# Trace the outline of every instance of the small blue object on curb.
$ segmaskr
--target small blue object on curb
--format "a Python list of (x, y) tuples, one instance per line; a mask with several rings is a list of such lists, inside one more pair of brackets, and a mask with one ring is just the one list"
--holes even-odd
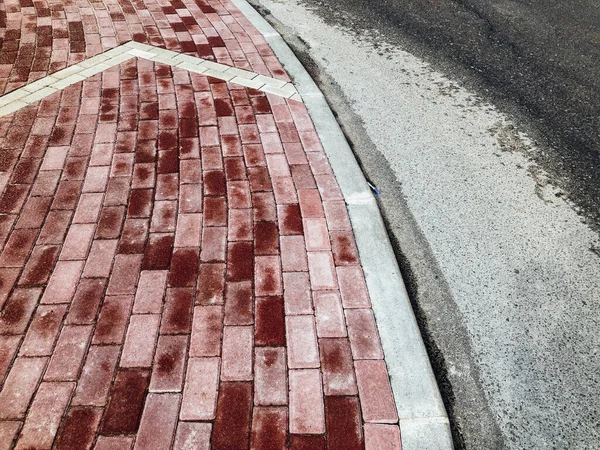
[(372, 190), (373, 190), (376, 195), (380, 195), (380, 191), (373, 185), (369, 182), (367, 182), (367, 183)]

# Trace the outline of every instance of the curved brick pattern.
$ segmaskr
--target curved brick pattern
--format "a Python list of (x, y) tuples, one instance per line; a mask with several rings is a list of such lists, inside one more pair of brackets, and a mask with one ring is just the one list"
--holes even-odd
[[(305, 107), (298, 102), (148, 59), (132, 57), (0, 118), (0, 440), (8, 448), (71, 448), (75, 443), (86, 448), (162, 448), (243, 449), (400, 448), (398, 420), (378, 335), (345, 206)], [(132, 39), (288, 80), (260, 34), (227, 1), (114, 2), (7, 1), (5, 17), (0, 10), (0, 80), (7, 91)]]

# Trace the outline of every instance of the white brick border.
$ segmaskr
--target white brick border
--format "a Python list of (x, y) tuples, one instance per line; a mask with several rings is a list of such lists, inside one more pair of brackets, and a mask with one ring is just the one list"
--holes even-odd
[(107, 69), (135, 57), (147, 59), (183, 69), (268, 93), (302, 102), (302, 98), (292, 83), (279, 80), (256, 73), (195, 57), (141, 43), (131, 41), (126, 43), (42, 78), (0, 97), (0, 117), (10, 114), (59, 91), (71, 85), (102, 72)]

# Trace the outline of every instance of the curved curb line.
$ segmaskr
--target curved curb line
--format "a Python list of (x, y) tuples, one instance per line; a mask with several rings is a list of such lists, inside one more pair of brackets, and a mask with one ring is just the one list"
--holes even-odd
[(350, 147), (322, 93), (300, 62), (276, 30), (245, 0), (231, 1), (262, 34), (292, 79), (309, 112), (346, 201), (378, 327), (399, 415), (403, 450), (444, 450), (453, 448), (451, 433), (447, 416), (403, 281), (378, 206)]

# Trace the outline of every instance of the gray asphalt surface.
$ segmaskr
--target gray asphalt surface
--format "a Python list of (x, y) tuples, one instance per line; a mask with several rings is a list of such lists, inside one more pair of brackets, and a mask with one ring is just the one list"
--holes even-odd
[(600, 228), (600, 75), (600, 2), (593, 0), (536, 0), (514, 1), (478, 0), (307, 0), (303, 3), (315, 9), (328, 23), (350, 25), (357, 31), (372, 28), (379, 30), (388, 42), (395, 43), (452, 73), (455, 78), (473, 86), (530, 122), (542, 144), (548, 144), (553, 150), (537, 156), (537, 160), (564, 190), (569, 199), (577, 205), (583, 215), (596, 229)]
[[(542, 119), (519, 105), (519, 97), (490, 83), (478, 71), (443, 56), (441, 49), (429, 48), (408, 38), (402, 27), (373, 11), (381, 3), (369, 2), (368, 11), (344, 0), (331, 6), (309, 0), (260, 0), (264, 13), (294, 49), (327, 96), (367, 176), (381, 189), (380, 206), (384, 214), (451, 420), (457, 449), (597, 449), (600, 442), (600, 359), (597, 354), (600, 348), (600, 259), (596, 250), (599, 238), (590, 221), (583, 223), (577, 205), (593, 204), (594, 196), (576, 196), (575, 183), (597, 183), (594, 170), (583, 181), (573, 177), (560, 156), (568, 150), (555, 142), (563, 127), (546, 133)], [(430, 3), (425, 12), (408, 2), (404, 4), (423, 27), (427, 16), (439, 29), (456, 27), (448, 32), (480, 35), (471, 24), (473, 13), (445, 18), (444, 9), (462, 5)], [(576, 149), (582, 162), (575, 170), (584, 170), (587, 152)], [(569, 119), (572, 126), (589, 126), (589, 122)], [(504, 15), (517, 7), (503, 3)], [(556, 145), (542, 146), (544, 136)], [(476, 54), (480, 49), (469, 49), (465, 40), (465, 50)], [(587, 218), (593, 217), (593, 208), (587, 208)], [(577, 198), (576, 206), (566, 198)]]

